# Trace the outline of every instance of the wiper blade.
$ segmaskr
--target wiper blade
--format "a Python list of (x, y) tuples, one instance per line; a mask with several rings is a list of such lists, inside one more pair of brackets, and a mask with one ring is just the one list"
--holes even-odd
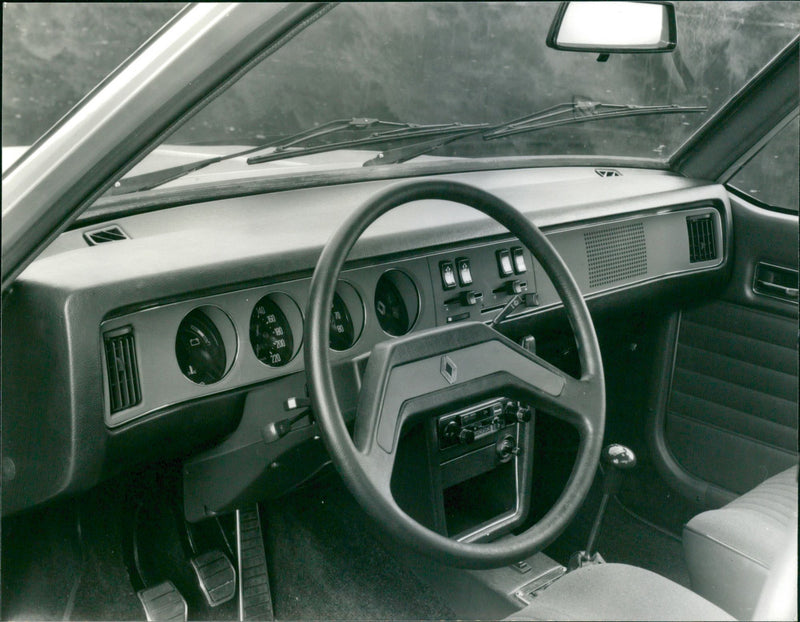
[[(368, 136), (337, 142), (305, 147), (291, 148), (291, 145), (282, 145), (271, 153), (252, 157), (247, 160), (248, 164), (255, 164), (308, 155), (367, 145), (384, 144), (400, 140), (404, 140), (440, 136), (459, 135), (466, 131), (472, 131), (490, 127), (488, 123), (470, 124), (465, 124), (458, 122), (451, 123), (423, 125), (404, 123), (396, 129), (374, 133)], [(314, 134), (314, 138), (319, 136)]]
[(401, 163), (430, 152), (442, 146), (469, 136), (480, 134), (484, 140), (493, 140), (516, 134), (525, 133), (562, 125), (596, 121), (603, 119), (644, 115), (684, 113), (697, 113), (706, 111), (708, 106), (684, 106), (675, 104), (655, 105), (611, 104), (577, 98), (571, 102), (558, 104), (519, 118), (489, 126), (483, 129), (465, 130), (459, 134), (419, 144), (405, 146), (385, 151), (374, 158), (364, 163), (364, 166)]
[[(448, 131), (457, 124), (420, 125), (411, 123), (387, 121), (373, 118), (359, 117), (355, 118), (333, 120), (282, 138), (232, 153), (199, 160), (189, 163), (121, 179), (106, 193), (110, 196), (129, 193), (151, 189), (200, 169), (219, 162), (240, 157), (270, 148), (275, 150), (262, 159), (251, 158), (247, 164), (252, 164), (285, 158), (294, 157), (299, 154), (297, 150), (289, 150), (305, 142), (340, 131), (360, 131), (376, 127), (393, 128), (378, 134), (376, 133), (363, 140), (365, 145), (371, 142), (380, 142), (396, 137), (404, 137), (404, 132), (409, 132), (411, 137), (435, 134), (440, 130)], [(303, 149), (301, 153), (314, 153), (341, 148), (332, 144)]]
[(577, 99), (572, 102), (559, 104), (532, 114), (504, 124), (500, 127), (483, 135), (485, 140), (491, 140), (511, 135), (564, 125), (595, 121), (602, 119), (616, 118), (658, 114), (695, 113), (707, 111), (707, 106), (683, 106), (675, 104), (657, 105), (613, 104)]

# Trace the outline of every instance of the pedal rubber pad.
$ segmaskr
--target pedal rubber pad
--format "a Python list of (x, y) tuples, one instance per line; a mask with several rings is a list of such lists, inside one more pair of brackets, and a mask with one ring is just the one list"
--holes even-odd
[(266, 557), (260, 520), (258, 506), (254, 505), (250, 509), (237, 511), (237, 532), (239, 549), (240, 587), (240, 619), (244, 621), (252, 620), (269, 621), (274, 619)]
[(232, 599), (236, 593), (236, 574), (233, 566), (228, 557), (218, 550), (212, 550), (196, 557), (191, 560), (191, 564), (197, 576), (201, 590), (209, 606), (216, 607)]
[(187, 603), (171, 581), (164, 581), (158, 585), (138, 591), (138, 596), (143, 606), (148, 622), (187, 622)]

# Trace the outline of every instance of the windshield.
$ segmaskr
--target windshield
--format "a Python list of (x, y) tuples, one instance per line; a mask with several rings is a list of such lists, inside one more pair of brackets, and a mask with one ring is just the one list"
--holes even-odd
[[(666, 161), (684, 141), (795, 36), (800, 26), (795, 2), (676, 2), (678, 45), (673, 53), (613, 54), (603, 62), (597, 54), (557, 51), (544, 44), (559, 3), (540, 3), (342, 3), (253, 68), (243, 78), (179, 128), (128, 174), (127, 178), (214, 158), (202, 171), (186, 169), (166, 179), (155, 177), (134, 189), (275, 174), (285, 175), (379, 164), (385, 152), (394, 155), (382, 161), (388, 166), (410, 160), (528, 156), (598, 156)], [(430, 126), (448, 126), (435, 141), (408, 150), (409, 140), (348, 142), (375, 134), (373, 126), (351, 127), (316, 136), (314, 130), (336, 120), (367, 120)], [(512, 120), (562, 106), (567, 122), (526, 127), (522, 132), (453, 132), (453, 124), (497, 128)], [(576, 116), (626, 108), (640, 108), (640, 113), (611, 115), (575, 123)], [(282, 150), (280, 145), (301, 132), (312, 136)], [(379, 131), (409, 132), (386, 124)], [(660, 107), (642, 114), (641, 107)], [(334, 143), (332, 151), (318, 147)], [(399, 156), (387, 150), (403, 148)], [(249, 153), (226, 159), (246, 149)]]

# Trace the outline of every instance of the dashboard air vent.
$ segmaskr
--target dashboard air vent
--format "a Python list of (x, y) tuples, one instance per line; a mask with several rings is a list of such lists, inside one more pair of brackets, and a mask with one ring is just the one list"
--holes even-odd
[(714, 222), (711, 214), (704, 214), (706, 215), (686, 217), (689, 241), (690, 259), (690, 263), (693, 263), (712, 260), (716, 258), (716, 244), (714, 228)]
[(594, 171), (601, 177), (618, 177), (622, 175), (618, 170), (614, 169), (605, 168), (601, 169), (599, 168)]
[(643, 223), (638, 222), (627, 224), (598, 228), (584, 233), (584, 238), (588, 264), (589, 286), (596, 287), (647, 274), (647, 252)]
[(111, 414), (127, 409), (141, 402), (141, 394), (134, 336), (133, 329), (129, 326), (105, 334), (104, 338), (110, 405)]
[(104, 243), (127, 239), (129, 239), (129, 237), (119, 226), (115, 225), (83, 233), (84, 238), (89, 246), (93, 246)]

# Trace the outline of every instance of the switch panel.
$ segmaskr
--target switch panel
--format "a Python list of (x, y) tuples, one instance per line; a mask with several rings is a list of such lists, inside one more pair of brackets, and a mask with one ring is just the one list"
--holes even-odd
[[(515, 317), (532, 312), (535, 306), (536, 290), (536, 265), (529, 251), (516, 239), (507, 239), (447, 250), (429, 255), (428, 260), (434, 287), (433, 298), (438, 326), (464, 321), (490, 322), (516, 294), (525, 295), (525, 303), (510, 314)], [(527, 269), (524, 275), (515, 275), (514, 249), (518, 249), (523, 253), (522, 262)], [(505, 275), (501, 279), (497, 273), (502, 265)]]

